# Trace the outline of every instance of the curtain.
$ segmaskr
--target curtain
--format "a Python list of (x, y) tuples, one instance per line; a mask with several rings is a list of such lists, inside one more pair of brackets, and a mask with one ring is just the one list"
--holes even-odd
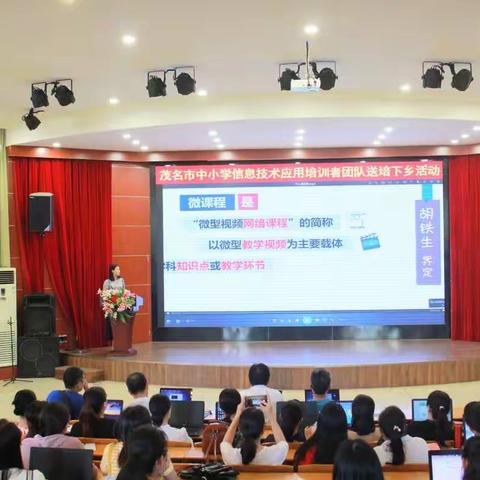
[[(108, 162), (25, 159), (14, 159), (15, 194), (15, 210), (19, 232), (19, 244), (21, 267), (25, 293), (44, 290), (44, 273), (46, 269), (59, 308), (65, 318), (72, 323), (78, 346), (84, 348), (105, 345), (105, 326), (96, 293), (106, 276), (111, 258), (112, 235), (111, 230), (111, 166)], [(28, 194), (37, 191), (54, 193), (54, 231), (43, 236), (28, 232)]]
[(7, 172), (6, 139), (5, 130), (0, 128), (0, 267), (9, 267), (10, 265), (9, 220), (8, 199), (8, 179)]
[(480, 341), (480, 305), (478, 301), (480, 282), (480, 156), (465, 156), (451, 159), (449, 163), (450, 236), (451, 280), (451, 305), (452, 339), (459, 340)]

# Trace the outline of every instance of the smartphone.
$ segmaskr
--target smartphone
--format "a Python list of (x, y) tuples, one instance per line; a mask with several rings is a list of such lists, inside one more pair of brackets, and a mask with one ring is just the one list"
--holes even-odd
[(245, 406), (248, 407), (253, 407), (258, 408), (261, 406), (262, 402), (266, 402), (269, 400), (268, 399), (267, 395), (258, 395), (256, 396), (249, 396), (245, 397)]

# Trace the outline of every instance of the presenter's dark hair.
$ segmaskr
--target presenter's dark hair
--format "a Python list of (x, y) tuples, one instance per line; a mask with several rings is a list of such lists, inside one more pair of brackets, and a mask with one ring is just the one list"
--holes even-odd
[(81, 368), (72, 366), (74, 367), (69, 367), (64, 371), (63, 378), (64, 385), (66, 389), (72, 389), (82, 380), (84, 376), (84, 372)]
[(104, 405), (107, 400), (107, 395), (105, 391), (102, 387), (92, 387), (84, 393), (83, 397), (84, 399), (84, 403), (81, 409), (79, 417), (79, 421), (82, 437), (94, 437), (94, 425), (101, 418)]
[(295, 433), (300, 424), (303, 415), (303, 411), (300, 402), (293, 400), (287, 402), (282, 406), (280, 414), (280, 426), (284, 434), (285, 438), (287, 442), (293, 442)]
[(138, 393), (143, 392), (147, 387), (147, 380), (144, 374), (140, 372), (136, 372), (129, 375), (126, 380), (126, 385), (130, 394), (134, 395)]
[(371, 396), (360, 394), (355, 397), (352, 403), (352, 421), (351, 430), (355, 432), (360, 436), (369, 435), (375, 431), (375, 423), (374, 419), (375, 403)]
[(480, 478), (480, 437), (471, 437), (465, 444), (463, 450), (462, 456), (464, 461), (464, 473), (463, 480), (476, 480)]
[(123, 442), (123, 446), (118, 458), (118, 465), (122, 468), (127, 458), (127, 451), (129, 440), (133, 432), (138, 428), (145, 425), (151, 425), (152, 422), (150, 413), (148, 409), (140, 405), (129, 407), (123, 410), (116, 425), (116, 436), (119, 441)]
[(331, 384), (331, 378), (330, 374), (327, 370), (323, 369), (315, 369), (311, 374), (311, 387), (314, 393), (318, 395), (325, 395), (330, 388)]
[(452, 422), (449, 421), (448, 416), (450, 412), (452, 403), (451, 399), (447, 393), (438, 390), (431, 392), (427, 399), (427, 404), (431, 411), (432, 417), (435, 423), (435, 439), (439, 444), (441, 446), (445, 446), (445, 441), (449, 439), (452, 435)]
[(154, 470), (156, 462), (162, 457), (166, 457), (167, 453), (167, 440), (164, 433), (157, 428), (150, 426), (141, 426), (131, 434), (126, 451), (126, 456), (125, 461), (117, 478), (119, 480), (147, 480)]
[(160, 427), (163, 423), (164, 419), (171, 407), (171, 402), (169, 398), (165, 395), (157, 394), (152, 396), (149, 403), (149, 407), (152, 419), (153, 425)]
[(294, 458), (294, 466), (296, 470), (308, 451), (315, 447), (315, 455), (313, 463), (320, 464), (332, 464), (337, 450), (341, 443), (347, 439), (347, 420), (345, 412), (341, 406), (334, 402), (328, 402), (321, 410), (318, 417), (316, 431), (297, 451)]
[(252, 408), (247, 408), (242, 413), (240, 417), (238, 430), (241, 436), (241, 439), (239, 444), (242, 460), (242, 464), (246, 465), (252, 462), (256, 455), (257, 445), (257, 441), (261, 436), (264, 430), (265, 420), (264, 414), (260, 409)]
[(47, 405), (47, 401), (39, 401), (37, 400), (29, 404), (27, 408), (26, 407), (25, 417), (28, 427), (28, 432), (27, 437), (32, 438), (36, 435), (40, 433), (40, 414), (43, 408)]
[(25, 416), (25, 411), (28, 405), (37, 399), (35, 394), (32, 390), (24, 389), (26, 390), (21, 390), (16, 393), (14, 399), (12, 403), (14, 406), (14, 415), (21, 416)]
[(270, 371), (268, 366), (262, 363), (254, 364), (250, 367), (249, 374), (249, 381), (252, 386), (259, 385), (268, 385), (270, 377)]
[(377, 455), (373, 449), (367, 443), (360, 439), (354, 440), (345, 440), (339, 447), (335, 456), (333, 474), (333, 480), (383, 480), (384, 478), (381, 465)]
[(61, 403), (47, 403), (40, 412), (40, 434), (44, 437), (52, 435), (64, 433), (70, 419), (70, 415), (66, 406)]
[(21, 432), (15, 424), (5, 419), (0, 419), (0, 471), (8, 470), (12, 468), (23, 469), (20, 447), (21, 443)]
[(237, 389), (225, 389), (220, 392), (219, 398), (219, 406), (226, 414), (231, 416), (235, 414), (238, 406), (241, 402), (241, 396)]
[(466, 423), (470, 428), (472, 430), (477, 433), (480, 433), (480, 402), (474, 401), (467, 404), (464, 409), (464, 419)]
[(119, 268), (119, 264), (110, 264), (109, 269), (109, 279), (112, 281), (116, 280), (115, 279), (113, 272), (118, 266)]
[(379, 415), (379, 425), (381, 430), (386, 438), (386, 439), (390, 440), (390, 447), (392, 454), (392, 465), (402, 465), (405, 461), (405, 454), (402, 439), (406, 432), (406, 419), (404, 413), (397, 406), (389, 406)]

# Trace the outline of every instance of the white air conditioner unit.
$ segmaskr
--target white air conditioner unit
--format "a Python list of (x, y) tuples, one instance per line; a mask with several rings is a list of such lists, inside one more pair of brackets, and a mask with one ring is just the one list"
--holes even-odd
[(10, 366), (12, 363), (12, 355), (11, 346), (13, 341), (13, 363), (17, 365), (17, 306), (16, 283), (16, 270), (13, 268), (0, 268), (0, 367)]

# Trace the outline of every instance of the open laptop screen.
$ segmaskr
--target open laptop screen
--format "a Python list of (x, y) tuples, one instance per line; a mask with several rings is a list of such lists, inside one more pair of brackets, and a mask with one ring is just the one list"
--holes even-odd
[(461, 450), (440, 450), (438, 451), (429, 451), (429, 460), (430, 480), (463, 480), (463, 470)]

